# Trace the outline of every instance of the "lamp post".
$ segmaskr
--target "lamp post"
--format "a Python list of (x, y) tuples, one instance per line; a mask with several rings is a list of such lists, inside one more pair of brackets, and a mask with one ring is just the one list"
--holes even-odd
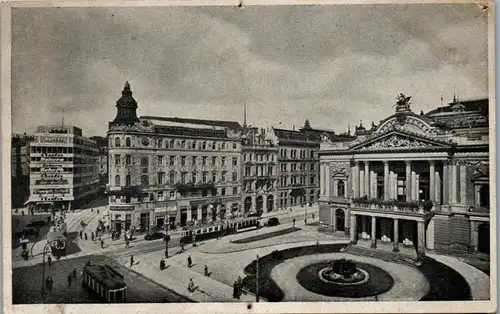
[[(168, 246), (170, 239), (170, 235), (168, 234), (169, 224), (167, 223), (164, 224), (165, 228), (165, 257), (168, 258)], [(167, 218), (168, 220), (168, 215)]]
[(63, 242), (60, 240), (55, 239), (57, 240), (52, 240), (47, 242), (43, 248), (42, 257), (42, 302), (44, 301), (45, 291), (45, 255), (47, 248), (47, 246), (55, 242)]
[(257, 253), (256, 264), (256, 302), (259, 302), (259, 256)]

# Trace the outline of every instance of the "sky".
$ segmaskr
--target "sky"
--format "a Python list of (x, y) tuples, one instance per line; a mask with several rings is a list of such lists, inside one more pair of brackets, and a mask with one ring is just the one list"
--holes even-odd
[(183, 117), (237, 121), (243, 124), (243, 103), (247, 103), (247, 123), (258, 127), (300, 128), (308, 117), (312, 127), (343, 132), (349, 125), (377, 123), (393, 113), (397, 94), (412, 96), (412, 111), (431, 110), (441, 105), (441, 95), (445, 103), (453, 100), (454, 89), (461, 99), (488, 97), (487, 34), (487, 14), (475, 4), (414, 4), (410, 5), (347, 5), (183, 7), (59, 8), (12, 8), (12, 97), (13, 133), (33, 133), (38, 125), (63, 123), (82, 127), (85, 136), (105, 135), (109, 123), (116, 115), (116, 101), (120, 97), (125, 81), (129, 81), (138, 106), (138, 115)]

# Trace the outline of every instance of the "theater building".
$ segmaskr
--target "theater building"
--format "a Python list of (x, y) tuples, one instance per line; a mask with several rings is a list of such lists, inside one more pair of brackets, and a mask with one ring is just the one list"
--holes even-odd
[(242, 157), (244, 166), (243, 171), (242, 201), (244, 210), (243, 214), (254, 212), (269, 212), (277, 210), (277, 183), (278, 152), (277, 139), (272, 132), (254, 127), (245, 127), (242, 136)]
[(109, 182), (108, 186), (110, 217), (112, 228), (116, 230), (133, 228), (144, 231), (154, 227), (165, 228), (168, 223), (171, 227), (207, 223), (227, 217), (237, 215), (241, 208), (241, 126), (237, 122), (145, 116), (138, 118), (136, 111), (138, 107), (127, 81), (121, 97), (117, 102), (117, 114), (115, 119), (109, 123), (108, 133), (109, 143)]
[(374, 249), (383, 244), (392, 245), (393, 251), (399, 251), (402, 246), (415, 248), (417, 253), (424, 254), (427, 249), (445, 252), (464, 251), (489, 254), (490, 188), (489, 182), (488, 99), (453, 102), (426, 113), (417, 114), (411, 111), (409, 98), (400, 95), (393, 114), (368, 130), (361, 125), (356, 128), (356, 138), (350, 141), (336, 141), (325, 135), (320, 148), (320, 230), (342, 232), (349, 236), (352, 243), (367, 243)]

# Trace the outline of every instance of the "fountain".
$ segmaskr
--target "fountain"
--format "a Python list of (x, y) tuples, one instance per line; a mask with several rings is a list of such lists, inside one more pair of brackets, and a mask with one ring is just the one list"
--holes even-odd
[(341, 285), (357, 285), (362, 284), (368, 281), (369, 277), (368, 272), (362, 269), (357, 267), (355, 263), (351, 260), (341, 259), (332, 262), (329, 267), (324, 268), (319, 271), (319, 278), (323, 281), (329, 283), (333, 283)]

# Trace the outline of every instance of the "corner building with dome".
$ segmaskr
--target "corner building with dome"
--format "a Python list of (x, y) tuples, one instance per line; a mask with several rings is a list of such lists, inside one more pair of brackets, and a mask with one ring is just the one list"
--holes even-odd
[(320, 148), (320, 169), (319, 230), (349, 235), (352, 244), (369, 246), (374, 249), (384, 246), (397, 252), (403, 247), (409, 248), (418, 255), (424, 255), (427, 249), (445, 253), (457, 252), (489, 255), (490, 249), (490, 172), (488, 99), (461, 101), (456, 100), (427, 113), (414, 113), (411, 109), (409, 98), (401, 94), (396, 105), (394, 114), (367, 129), (361, 124), (356, 129), (356, 136), (350, 141), (337, 141), (325, 133)]
[(208, 223), (229, 217), (239, 211), (241, 206), (241, 127), (239, 122), (189, 119), (169, 117), (137, 116), (137, 103), (127, 82), (117, 103), (117, 116), (109, 124), (107, 135), (109, 142), (109, 182), (107, 186), (107, 192), (109, 196), (109, 214), (112, 229), (117, 231), (133, 229), (143, 231), (153, 228), (172, 228), (186, 225), (192, 222)]

